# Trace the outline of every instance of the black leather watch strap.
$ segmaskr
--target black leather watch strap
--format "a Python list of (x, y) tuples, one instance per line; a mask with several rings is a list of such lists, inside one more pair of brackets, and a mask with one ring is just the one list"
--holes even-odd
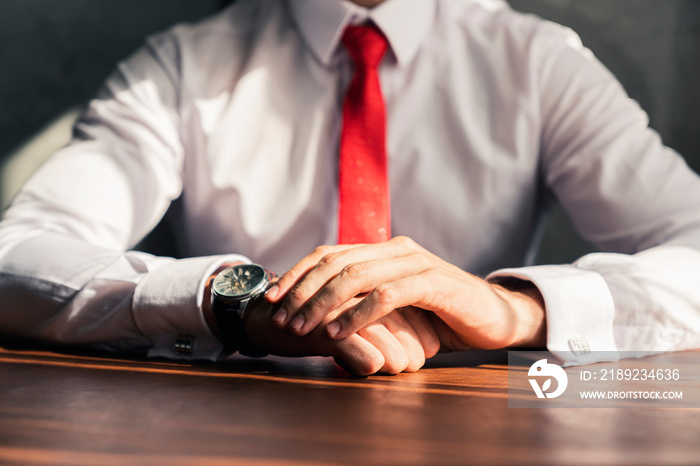
[[(248, 340), (243, 319), (239, 317), (239, 313), (237, 309), (229, 307), (224, 303), (214, 298), (212, 301), (212, 310), (216, 320), (217, 326), (226, 350), (232, 352), (237, 351), (241, 354), (252, 357), (262, 357), (268, 354), (254, 349), (253, 349)], [(253, 307), (258, 303), (252, 300), (247, 303), (247, 306)]]

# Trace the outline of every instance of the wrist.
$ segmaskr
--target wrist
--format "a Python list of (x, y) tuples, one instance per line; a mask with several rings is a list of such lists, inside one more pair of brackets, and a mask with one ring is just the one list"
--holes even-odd
[(228, 351), (237, 351), (241, 354), (249, 356), (265, 356), (268, 351), (259, 351), (249, 343), (247, 328), (248, 316), (251, 312), (256, 313), (265, 295), (276, 275), (260, 265), (240, 262), (235, 264), (224, 264), (208, 279), (208, 289), (210, 297), (210, 314), (211, 324), (218, 337)]
[(497, 291), (512, 311), (515, 325), (511, 341), (506, 347), (538, 348), (546, 348), (546, 328), (545, 305), (543, 297), (540, 291), (532, 282), (513, 278), (502, 278), (494, 284)]
[(219, 329), (211, 306), (212, 296), (211, 287), (214, 280), (219, 273), (228, 268), (235, 265), (242, 264), (244, 263), (240, 261), (228, 263), (221, 264), (207, 279), (206, 278), (203, 296), (203, 301), (201, 304), (202, 313), (207, 324), (216, 337), (221, 341), (223, 341), (221, 333)]
[(295, 336), (285, 329), (278, 328), (272, 321), (272, 316), (279, 308), (279, 304), (273, 304), (262, 299), (254, 308), (243, 317), (243, 326), (247, 339), (247, 344), (250, 349), (256, 352), (291, 357), (318, 355), (328, 355), (327, 351), (322, 351), (316, 344), (316, 339), (310, 336), (304, 337)]

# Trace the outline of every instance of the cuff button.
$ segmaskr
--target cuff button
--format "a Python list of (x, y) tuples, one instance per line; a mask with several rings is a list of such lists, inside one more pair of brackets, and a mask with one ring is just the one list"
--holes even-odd
[(573, 353), (577, 356), (581, 356), (586, 355), (591, 353), (590, 345), (588, 341), (585, 337), (581, 336), (576, 336), (568, 340), (569, 347)]
[(191, 355), (193, 346), (194, 338), (192, 335), (187, 335), (181, 334), (177, 336), (174, 346), (175, 353), (186, 355)]

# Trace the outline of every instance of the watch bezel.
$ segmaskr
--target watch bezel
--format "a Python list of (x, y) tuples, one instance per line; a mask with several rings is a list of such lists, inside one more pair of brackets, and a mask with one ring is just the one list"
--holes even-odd
[[(271, 281), (269, 274), (265, 268), (256, 264), (237, 264), (221, 271), (217, 276), (212, 283), (211, 288), (213, 296), (220, 301), (228, 303), (238, 303), (260, 294), (266, 290)], [(233, 296), (229, 296), (219, 293), (216, 288), (217, 282), (224, 279), (229, 271), (238, 268), (244, 269), (251, 268), (259, 269), (262, 273), (262, 277), (258, 283), (251, 289), (244, 293)]]

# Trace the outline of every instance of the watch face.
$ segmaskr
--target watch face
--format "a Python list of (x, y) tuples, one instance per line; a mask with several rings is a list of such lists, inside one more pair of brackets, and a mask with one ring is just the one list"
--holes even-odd
[(215, 279), (212, 285), (212, 289), (215, 294), (221, 297), (228, 298), (244, 298), (258, 291), (262, 291), (267, 280), (266, 273), (262, 267), (255, 265), (238, 265), (229, 268), (221, 272)]

